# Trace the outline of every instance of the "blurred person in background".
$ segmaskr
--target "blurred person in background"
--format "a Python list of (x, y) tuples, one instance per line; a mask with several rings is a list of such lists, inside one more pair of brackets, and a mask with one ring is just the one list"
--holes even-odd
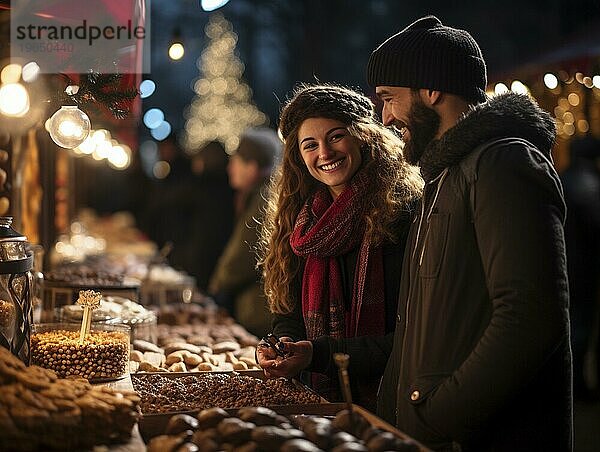
[(572, 338), (574, 395), (581, 400), (600, 396), (598, 358), (600, 315), (600, 141), (591, 136), (573, 138), (570, 147), (570, 163), (568, 168), (561, 173), (568, 213), (565, 228), (565, 237), (567, 249), (567, 260), (571, 301), (570, 307)]
[(271, 349), (259, 347), (257, 356), (268, 377), (293, 377), (303, 370), (312, 371), (310, 385), (330, 400), (340, 400), (336, 366), (331, 359), (334, 348), (349, 354), (354, 401), (373, 410), (377, 388), (392, 346), (396, 315), (402, 258), (413, 211), (422, 189), (422, 181), (416, 168), (407, 164), (402, 156), (402, 144), (399, 138), (376, 119), (373, 103), (364, 95), (344, 87), (332, 85), (300, 85), (282, 111), (279, 127), (285, 141), (283, 163), (270, 189), (269, 206), (262, 238), (262, 265), (266, 291), (273, 314), (273, 332), (283, 340), (289, 357), (282, 360), (276, 358)]
[(208, 289), (219, 305), (227, 309), (237, 321), (252, 333), (262, 337), (270, 328), (270, 318), (259, 272), (256, 267), (257, 263), (256, 247), (258, 242), (258, 228), (264, 214), (265, 200), (262, 193), (280, 156), (282, 144), (276, 133), (269, 128), (253, 128), (245, 131), (241, 138), (237, 150), (231, 157), (227, 168), (230, 186), (236, 191), (236, 219), (234, 229), (210, 279)]
[(209, 279), (214, 271), (217, 261), (222, 253), (232, 232), (234, 223), (234, 205), (233, 190), (229, 184), (227, 172), (228, 157), (222, 143), (213, 140), (204, 146), (190, 157), (192, 176), (190, 185), (182, 195), (187, 202), (187, 239), (182, 258), (182, 266), (191, 275), (195, 277), (197, 286), (201, 292), (207, 293)]

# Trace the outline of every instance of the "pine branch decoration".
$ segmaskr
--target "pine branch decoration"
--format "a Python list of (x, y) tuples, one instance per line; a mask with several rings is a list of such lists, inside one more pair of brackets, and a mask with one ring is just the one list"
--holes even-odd
[[(137, 89), (133, 88), (122, 90), (119, 86), (123, 75), (118, 73), (110, 74), (104, 74), (96, 72), (90, 72), (82, 76), (78, 83), (79, 90), (73, 94), (69, 94), (64, 91), (60, 92), (54, 100), (58, 103), (63, 104), (74, 104), (86, 110), (98, 111), (97, 105), (100, 104), (107, 108), (116, 119), (125, 119), (129, 113), (131, 103), (139, 93)], [(69, 85), (73, 85), (77, 84), (64, 74), (63, 75), (67, 80)]]

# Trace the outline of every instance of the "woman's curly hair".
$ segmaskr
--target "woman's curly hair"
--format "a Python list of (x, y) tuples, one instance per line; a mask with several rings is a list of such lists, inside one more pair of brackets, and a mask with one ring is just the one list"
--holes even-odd
[(279, 314), (290, 313), (298, 301), (293, 289), (302, 265), (301, 259), (291, 250), (290, 239), (298, 213), (309, 198), (322, 183), (313, 178), (308, 172), (301, 155), (298, 142), (298, 129), (305, 119), (322, 117), (339, 120), (347, 125), (349, 133), (360, 141), (363, 161), (359, 171), (366, 171), (371, 181), (367, 198), (372, 202), (366, 214), (366, 233), (373, 245), (379, 245), (385, 241), (395, 242), (397, 238), (394, 226), (402, 210), (406, 210), (413, 200), (421, 196), (423, 183), (417, 168), (407, 164), (402, 155), (402, 142), (392, 131), (385, 127), (375, 118), (373, 104), (367, 97), (353, 90), (335, 85), (309, 85), (301, 84), (294, 92), (294, 96), (285, 104), (280, 117), (279, 131), (284, 141), (283, 159), (270, 181), (267, 193), (267, 205), (259, 243), (259, 265), (262, 269), (265, 291), (271, 312)]

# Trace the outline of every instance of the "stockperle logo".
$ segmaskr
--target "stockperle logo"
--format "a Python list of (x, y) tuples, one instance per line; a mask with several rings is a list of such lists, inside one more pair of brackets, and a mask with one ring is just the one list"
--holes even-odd
[(11, 60), (20, 63), (35, 61), (43, 73), (86, 72), (92, 70), (104, 73), (150, 73), (150, 0), (49, 0), (12, 0), (11, 19)]

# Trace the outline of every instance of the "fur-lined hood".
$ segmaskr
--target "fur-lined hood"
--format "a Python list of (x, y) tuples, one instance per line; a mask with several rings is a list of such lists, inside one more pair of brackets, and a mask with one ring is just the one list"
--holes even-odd
[(555, 140), (556, 131), (554, 121), (550, 115), (539, 107), (528, 95), (509, 92), (504, 94), (497, 95), (484, 102), (473, 107), (450, 129), (438, 140), (433, 141), (426, 149), (420, 161), (421, 173), (426, 181), (432, 180), (445, 168), (457, 163), (461, 160), (478, 146), (491, 140), (508, 137), (516, 137), (524, 139), (532, 143), (545, 155), (550, 158), (551, 150)]

